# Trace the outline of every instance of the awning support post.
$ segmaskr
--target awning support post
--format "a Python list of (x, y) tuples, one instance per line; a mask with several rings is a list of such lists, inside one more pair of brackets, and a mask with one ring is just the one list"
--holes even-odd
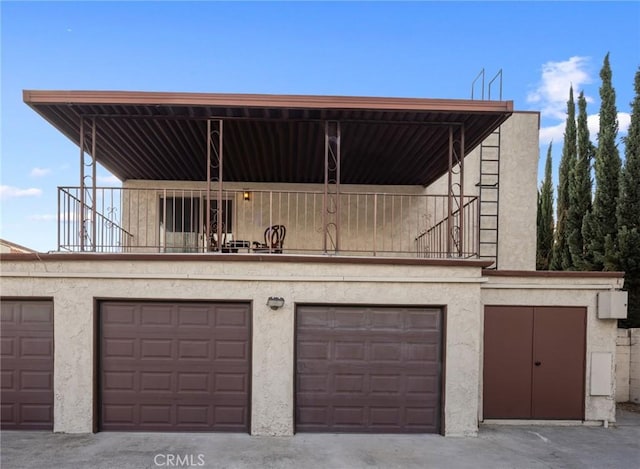
[[(223, 216), (223, 207), (222, 203), (223, 189), (223, 121), (207, 119), (207, 195), (205, 205), (206, 209), (205, 218), (206, 222), (205, 229), (205, 242), (206, 250), (212, 249), (212, 235), (211, 230), (213, 221), (216, 225), (217, 249), (221, 251), (221, 245), (223, 228), (222, 224)], [(211, 205), (212, 181), (217, 182), (217, 208), (214, 221), (211, 218)]]
[(325, 167), (323, 206), (323, 249), (325, 254), (331, 253), (335, 254), (339, 252), (340, 246), (339, 238), (340, 228), (340, 176), (341, 154), (341, 127), (339, 121), (325, 121), (325, 159), (324, 163)]
[[(91, 118), (91, 134), (87, 133), (85, 127), (85, 118), (81, 117), (79, 133), (80, 153), (80, 208), (79, 213), (80, 227), (80, 250), (96, 251), (96, 236), (97, 232), (96, 219), (96, 196), (97, 192), (96, 185), (96, 123), (95, 118)], [(62, 221), (58, 219), (58, 224)], [(90, 139), (90, 143), (86, 140)]]
[(465, 208), (464, 197), (464, 175), (465, 129), (463, 124), (459, 128), (457, 138), (453, 126), (449, 126), (448, 149), (448, 166), (447, 229), (446, 252), (447, 257), (463, 257), (465, 252), (464, 249), (464, 235), (465, 221), (464, 212)]

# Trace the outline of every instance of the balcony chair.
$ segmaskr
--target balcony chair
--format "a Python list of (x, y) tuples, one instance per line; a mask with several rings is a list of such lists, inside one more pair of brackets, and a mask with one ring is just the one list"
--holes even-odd
[(274, 225), (267, 228), (264, 233), (264, 244), (256, 241), (253, 242), (253, 252), (270, 253), (277, 253), (279, 254), (283, 252), (283, 245), (286, 234), (286, 229), (284, 225)]

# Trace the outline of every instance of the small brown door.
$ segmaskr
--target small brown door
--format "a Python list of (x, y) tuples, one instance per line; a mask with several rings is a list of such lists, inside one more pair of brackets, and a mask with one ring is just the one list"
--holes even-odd
[(586, 309), (577, 307), (533, 307), (487, 306), (485, 310), (484, 343), (483, 406), (485, 419), (500, 419), (519, 418), (580, 420), (584, 418), (584, 398)]
[(1, 320), (0, 328), (1, 340), (1, 358), (0, 362), (1, 380), (0, 404), (1, 408), (1, 429), (6, 430), (10, 429), (27, 430), (53, 430), (53, 301), (2, 300), (0, 304)]
[(249, 432), (250, 365), (250, 308), (248, 304), (226, 303), (143, 302), (102, 302), (100, 308), (100, 430), (170, 431), (214, 431)]
[(532, 410), (532, 416), (536, 419), (556, 419), (579, 420), (583, 419), (585, 357), (586, 313), (585, 308), (553, 307), (536, 307), (534, 317)]
[(296, 432), (416, 433), (433, 433), (440, 431), (440, 411), (442, 311), (434, 308), (370, 307), (342, 306), (298, 306), (296, 313)]
[(485, 418), (497, 418), (504, 419), (531, 418), (531, 397), (532, 375), (531, 371), (533, 331), (533, 307), (486, 307), (485, 312), (484, 351), (484, 386), (483, 401)]

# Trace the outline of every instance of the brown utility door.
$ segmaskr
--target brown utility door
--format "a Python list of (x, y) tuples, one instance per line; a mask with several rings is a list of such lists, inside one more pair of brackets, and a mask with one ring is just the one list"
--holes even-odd
[(532, 407), (532, 417), (536, 419), (558, 419), (583, 420), (585, 354), (586, 312), (584, 308), (557, 307), (536, 307), (534, 318)]
[(485, 418), (515, 419), (531, 417), (531, 398), (532, 376), (531, 372), (533, 331), (533, 307), (486, 307), (485, 312), (484, 349), (484, 373), (483, 380), (484, 386), (483, 401)]
[(586, 308), (570, 307), (536, 307), (486, 306), (485, 311), (484, 334), (483, 406), (485, 419), (496, 419), (521, 418), (581, 420), (584, 416), (584, 391), (586, 316)]
[(1, 408), (1, 429), (6, 430), (12, 429), (37, 430), (53, 430), (53, 301), (2, 300), (0, 304), (1, 318), (0, 330), (1, 342), (1, 358), (0, 362), (1, 380), (0, 404)]
[(418, 433), (434, 433), (440, 431), (441, 393), (441, 360), (442, 310), (432, 308), (311, 306), (299, 306), (297, 310), (296, 361), (296, 430), (301, 432)]
[(170, 431), (249, 431), (250, 347), (250, 308), (248, 304), (226, 303), (140, 302), (102, 302), (100, 308), (100, 430)]

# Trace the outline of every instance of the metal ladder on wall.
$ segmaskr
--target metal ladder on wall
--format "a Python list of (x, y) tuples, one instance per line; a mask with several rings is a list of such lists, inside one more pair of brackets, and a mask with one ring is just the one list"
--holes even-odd
[[(501, 142), (501, 127), (497, 127), (480, 145), (480, 172), (478, 185), (479, 203), (479, 258), (494, 261), (489, 269), (498, 269), (499, 209), (500, 164)], [(491, 100), (492, 85), (497, 81), (499, 88), (498, 100), (502, 100), (502, 69), (489, 81), (487, 89), (488, 99)], [(484, 99), (484, 68), (472, 83), (472, 100), (474, 96), (474, 87), (477, 80), (482, 76), (482, 99)]]

